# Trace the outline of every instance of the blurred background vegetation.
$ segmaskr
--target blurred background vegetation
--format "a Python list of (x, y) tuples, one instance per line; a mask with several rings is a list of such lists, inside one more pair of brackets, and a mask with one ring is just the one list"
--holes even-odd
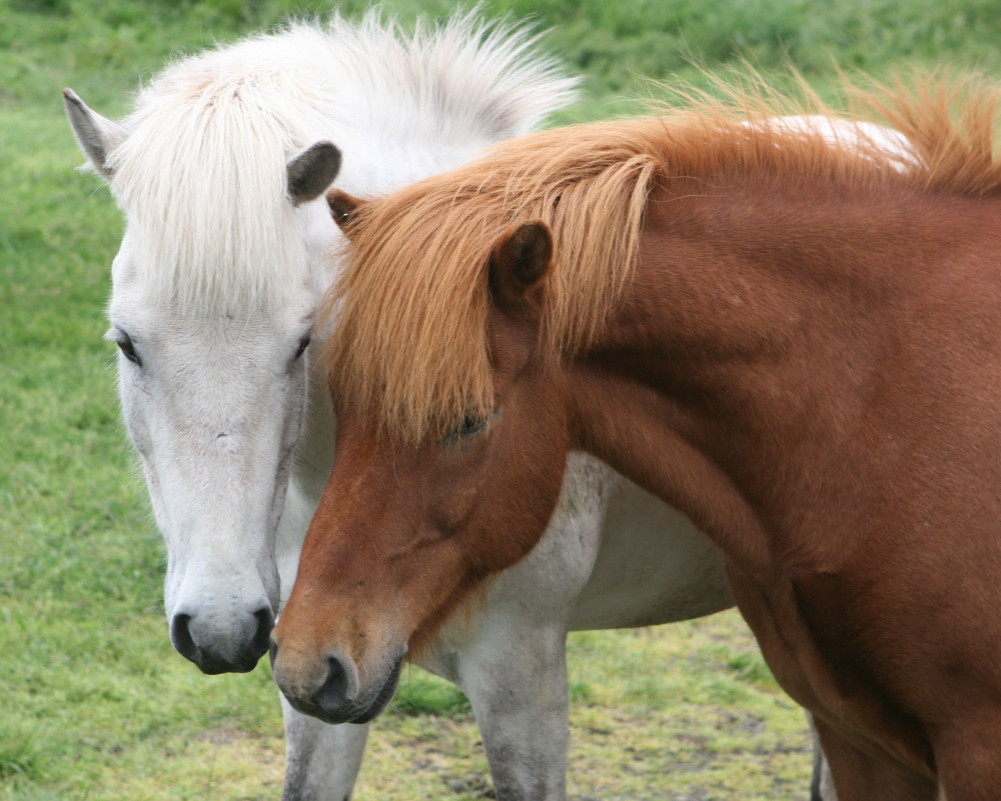
[[(880, 75), (904, 63), (926, 67), (949, 65), (994, 72), (1001, 61), (997, 35), (1001, 29), (1001, 7), (996, 0), (836, 0), (820, 4), (812, 0), (632, 0), (626, 4), (593, 0), (486, 0), (480, 5), (489, 16), (532, 17), (549, 33), (543, 43), (572, 70), (587, 75), (588, 118), (601, 114), (601, 103), (635, 95), (643, 78), (666, 79), (677, 75), (692, 78), (692, 61), (714, 68), (744, 60), (767, 72), (788, 64), (825, 84), (835, 64)], [(359, 0), (333, 4), (315, 0), (1, 0), (0, 11), (0, 98), (6, 103), (37, 103), (50, 96), (52, 87), (71, 77), (79, 90), (101, 105), (122, 104), (126, 92), (170, 57), (272, 25), (289, 16), (322, 16), (335, 7), (350, 18), (373, 4)], [(379, 5), (406, 24), (419, 16), (441, 17), (457, 6), (447, 0), (386, 0)]]
[[(138, 476), (119, 428), (111, 347), (102, 340), (110, 261), (121, 233), (120, 216), (99, 180), (73, 170), (82, 160), (63, 117), (60, 89), (70, 85), (108, 117), (125, 113), (132, 91), (170, 58), (274, 25), (287, 16), (326, 15), (334, 6), (308, 0), (0, 0), (0, 751), (0, 801), (195, 799), (277, 799), (283, 770), (280, 714), (266, 663), (250, 675), (207, 678), (173, 652), (161, 609), (162, 552)], [(652, 630), (579, 634), (571, 638), (572, 737), (571, 794), (575, 799), (805, 799), (809, 748), (802, 716), (778, 691), (739, 618), (732, 612), (697, 622)], [(702, 80), (693, 63), (718, 71), (749, 63), (768, 76), (792, 65), (824, 94), (834, 85), (835, 66), (885, 76), (899, 69), (949, 67), (1001, 75), (1001, 5), (995, 0), (631, 0), (492, 0), (482, 5), (487, 16), (533, 17), (548, 33), (540, 44), (585, 79), (583, 100), (560, 116), (560, 122), (606, 117), (638, 109), (633, 98), (657, 94), (647, 80)], [(485, 764), (466, 702), (456, 689), (411, 670), (389, 715), (375, 724), (358, 799), (481, 798), (489, 795)], [(382, 7), (408, 25), (419, 15), (443, 16), (455, 7), (444, 0), (387, 0)], [(348, 0), (335, 7), (352, 18), (369, 4)]]

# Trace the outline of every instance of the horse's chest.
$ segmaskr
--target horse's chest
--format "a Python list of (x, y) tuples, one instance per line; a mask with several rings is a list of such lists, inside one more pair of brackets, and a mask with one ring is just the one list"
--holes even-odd
[(764, 656), (778, 682), (791, 697), (862, 750), (904, 764), (919, 772), (929, 771), (929, 746), (924, 730), (895, 702), (892, 676), (881, 672), (879, 663), (867, 657), (870, 645), (864, 625), (844, 608), (842, 592), (832, 587), (838, 578), (822, 574), (804, 578), (776, 577), (763, 584), (731, 568), (730, 575), (735, 601), (757, 637)]

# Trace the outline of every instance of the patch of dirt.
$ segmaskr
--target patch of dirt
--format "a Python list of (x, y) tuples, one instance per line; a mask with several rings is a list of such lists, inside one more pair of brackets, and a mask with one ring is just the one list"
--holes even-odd
[(463, 794), (479, 799), (492, 799), (496, 797), (488, 778), (480, 774), (470, 773), (460, 777), (452, 776), (443, 776), (443, 781), (450, 791), (458, 795)]
[(251, 735), (239, 729), (231, 727), (216, 727), (201, 732), (193, 738), (197, 741), (206, 742), (212, 745), (221, 746), (229, 745), (249, 738)]

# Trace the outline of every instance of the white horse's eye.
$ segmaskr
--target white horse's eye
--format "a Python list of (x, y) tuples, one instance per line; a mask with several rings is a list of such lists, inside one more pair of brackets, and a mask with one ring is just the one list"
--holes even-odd
[(310, 344), (311, 342), (311, 335), (307, 335), (301, 338), (293, 358), (294, 361), (300, 358)]
[(125, 331), (119, 331), (115, 339), (117, 345), (126, 359), (140, 367), (142, 366), (142, 361), (136, 351), (131, 338)]

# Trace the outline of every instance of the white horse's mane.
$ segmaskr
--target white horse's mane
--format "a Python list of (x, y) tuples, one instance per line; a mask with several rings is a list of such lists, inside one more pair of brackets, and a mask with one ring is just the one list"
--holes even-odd
[[(122, 123), (129, 136), (108, 155), (112, 189), (129, 218), (137, 266), (145, 289), (162, 302), (181, 304), (192, 312), (229, 306), (248, 308), (276, 300), (305, 275), (306, 253), (302, 224), (287, 196), (287, 160), (317, 140), (333, 140), (345, 153), (344, 180), (365, 167), (357, 162), (393, 156), (374, 149), (384, 142), (390, 152), (470, 141), (479, 148), (499, 139), (527, 132), (572, 96), (575, 81), (565, 77), (551, 60), (528, 52), (538, 37), (523, 27), (484, 22), (475, 12), (459, 15), (437, 28), (420, 27), (409, 35), (374, 11), (355, 25), (336, 15), (328, 23), (296, 22), (273, 34), (259, 35), (173, 62), (139, 93), (134, 110)], [(384, 191), (369, 180), (358, 191)]]

